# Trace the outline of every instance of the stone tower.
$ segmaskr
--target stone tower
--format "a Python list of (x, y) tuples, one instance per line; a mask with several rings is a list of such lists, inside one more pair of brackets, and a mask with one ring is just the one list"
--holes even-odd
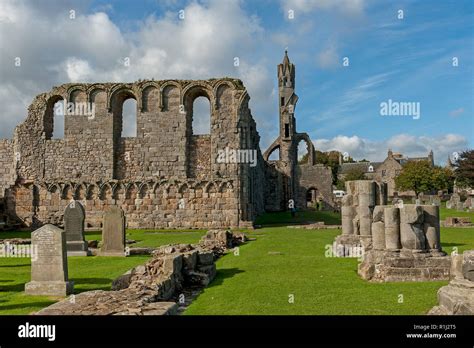
[(290, 62), (287, 51), (285, 51), (283, 62), (278, 65), (279, 106), (280, 136), (280, 160), (283, 164), (284, 172), (288, 178), (287, 187), (287, 198), (293, 197), (295, 190), (294, 176), (295, 176), (294, 170), (297, 163), (297, 154), (296, 127), (296, 123), (294, 115), (296, 104), (299, 98), (295, 93), (295, 65)]
[[(295, 93), (295, 65), (290, 62), (287, 51), (285, 51), (283, 62), (277, 66), (279, 97), (279, 132), (278, 136), (263, 155), (266, 163), (265, 211), (278, 211), (287, 210), (289, 200), (293, 199), (298, 209), (307, 209), (308, 203), (308, 197), (312, 197), (309, 204), (314, 204), (315, 200), (322, 201), (327, 208), (333, 206), (332, 193), (332, 175), (331, 168), (315, 162), (315, 151), (312, 141), (307, 133), (298, 133), (296, 129), (295, 109), (298, 97)], [(307, 162), (298, 164), (298, 145), (303, 140), (306, 144), (308, 153)], [(279, 155), (278, 159), (270, 159), (271, 154), (278, 150)]]

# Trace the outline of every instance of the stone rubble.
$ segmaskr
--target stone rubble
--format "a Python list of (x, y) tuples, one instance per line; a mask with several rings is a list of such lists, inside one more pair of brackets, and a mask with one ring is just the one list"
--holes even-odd
[(180, 294), (191, 293), (208, 285), (214, 278), (216, 274), (215, 260), (228, 250), (245, 242), (247, 237), (242, 233), (235, 233), (225, 230), (209, 230), (197, 245), (187, 244), (178, 244), (162, 246), (153, 251), (153, 257), (144, 264), (133, 268), (113, 281), (111, 291), (94, 290), (74, 295), (39, 311), (37, 315), (168, 315), (178, 314), (178, 304), (173, 301)]

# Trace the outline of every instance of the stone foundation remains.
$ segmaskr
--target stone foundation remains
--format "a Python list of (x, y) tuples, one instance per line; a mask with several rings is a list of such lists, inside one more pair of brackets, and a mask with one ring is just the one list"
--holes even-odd
[(227, 250), (244, 242), (246, 235), (233, 233), (223, 230), (211, 230), (202, 239), (199, 245), (182, 244), (163, 246), (154, 251), (152, 258), (143, 265), (135, 267), (113, 281), (112, 291), (103, 291), (99, 290), (84, 292), (56, 303), (35, 313), (39, 315), (170, 315), (178, 313), (179, 305), (175, 302), (176, 298), (182, 305), (180, 295), (187, 292), (191, 289), (201, 289), (209, 284), (214, 278), (216, 274), (215, 260)]
[(450, 268), (450, 257), (441, 251), (439, 217), (439, 207), (434, 205), (405, 205), (401, 208), (390, 206), (376, 207), (374, 211), (371, 231), (372, 235), (372, 247), (364, 253), (363, 259), (358, 268), (358, 273), (363, 279), (375, 281), (421, 281), (444, 280), (449, 278)]
[(438, 290), (438, 299), (439, 305), (432, 308), (428, 314), (439, 315), (474, 315), (474, 250), (464, 251), (464, 254), (453, 255), (452, 260), (450, 282), (448, 285), (443, 287)]
[(372, 222), (375, 206), (383, 206), (387, 204), (387, 197), (386, 184), (380, 184), (375, 181), (365, 180), (359, 180), (357, 181), (350, 181), (346, 182), (346, 194), (342, 200), (341, 212), (342, 218), (342, 234), (336, 238), (333, 244), (334, 254), (338, 256), (344, 256), (359, 257), (363, 251), (371, 248), (372, 240)]

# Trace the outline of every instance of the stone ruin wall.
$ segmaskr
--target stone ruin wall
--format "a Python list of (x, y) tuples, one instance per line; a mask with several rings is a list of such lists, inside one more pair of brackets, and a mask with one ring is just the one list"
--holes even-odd
[(14, 184), (15, 182), (14, 152), (13, 149), (13, 141), (9, 140), (0, 140), (0, 199), (3, 199), (5, 193), (5, 189)]
[[(7, 187), (7, 203), (9, 214), (29, 225), (49, 223), (61, 224), (64, 210), (71, 198), (81, 201), (86, 208), (86, 224), (90, 227), (99, 227), (103, 211), (108, 205), (119, 204), (126, 212), (128, 227), (152, 228), (183, 227), (223, 227), (245, 225), (263, 210), (263, 161), (259, 148), (259, 136), (248, 105), (249, 97), (241, 81), (232, 79), (214, 79), (205, 81), (141, 81), (129, 84), (67, 84), (55, 87), (49, 92), (37, 96), (29, 107), (27, 120), (16, 128), (13, 141), (3, 139), (0, 143), (0, 152), (6, 173), (0, 176), (0, 185)], [(72, 102), (90, 102), (95, 104), (95, 117), (66, 115), (64, 139), (52, 139), (55, 103), (61, 100)], [(192, 135), (193, 101), (200, 96), (206, 97), (211, 104), (210, 135)], [(258, 153), (257, 167), (250, 168), (248, 164), (229, 164), (216, 162), (218, 150), (227, 148), (234, 149), (255, 149)], [(137, 100), (137, 137), (121, 137), (123, 102), (130, 98)], [(185, 208), (179, 209), (178, 202), (184, 198)], [(12, 178), (10, 168), (17, 166)]]
[(332, 173), (331, 168), (322, 164), (301, 164), (296, 166), (296, 170), (298, 187), (298, 201), (302, 206), (306, 208), (308, 190), (316, 188), (318, 197), (320, 198), (324, 205), (324, 209), (333, 208), (334, 204), (332, 188)]

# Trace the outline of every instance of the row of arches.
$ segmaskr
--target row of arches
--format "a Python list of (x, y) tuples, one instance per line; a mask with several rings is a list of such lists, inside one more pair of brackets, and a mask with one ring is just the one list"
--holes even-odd
[(118, 84), (109, 88), (105, 85), (76, 85), (69, 87), (65, 95), (52, 95), (48, 101), (47, 113), (44, 119), (46, 139), (63, 139), (65, 131), (64, 122), (65, 111), (67, 107), (66, 103), (72, 103), (75, 109), (79, 103), (92, 107), (92, 105), (113, 113), (115, 133), (120, 137), (137, 137), (137, 113), (177, 110), (181, 113), (187, 113), (191, 121), (190, 133), (198, 135), (205, 134), (210, 134), (211, 124), (211, 114), (220, 107), (220, 97), (227, 88), (235, 89), (234, 84), (227, 80), (217, 82), (215, 86), (205, 82), (193, 82), (184, 87), (177, 81), (166, 81), (162, 84), (152, 81), (140, 86), (135, 84), (131, 85)]
[(218, 98), (221, 89), (227, 87), (233, 89), (243, 88), (241, 82), (237, 80), (223, 79), (225, 80), (195, 81), (180, 81), (176, 80), (154, 81), (148, 81), (140, 83), (130, 84), (116, 84), (112, 85), (104, 84), (91, 84), (93, 85), (79, 84), (70, 86), (62, 97), (69, 101), (75, 102), (78, 94), (82, 92), (85, 97), (84, 101), (89, 102), (94, 100), (94, 96), (101, 91), (107, 93), (107, 108), (110, 112), (115, 96), (125, 92), (133, 97), (138, 102), (140, 111), (145, 111), (149, 108), (151, 99), (157, 96), (158, 106), (163, 110), (166, 106), (166, 98), (171, 91), (176, 91), (179, 99), (179, 105), (184, 105), (188, 95), (194, 93), (195, 90), (199, 90), (206, 94), (213, 107), (217, 109), (220, 107)]
[[(203, 193), (216, 193), (233, 192), (234, 188), (232, 181), (211, 181), (209, 182), (203, 181), (201, 182), (173, 183), (165, 182), (119, 183), (86, 184), (66, 183), (43, 184), (39, 185), (45, 189), (50, 193), (58, 193), (61, 199), (70, 200), (87, 200), (98, 199), (103, 200), (112, 198), (113, 199), (123, 198), (124, 199), (134, 199), (136, 198), (143, 199), (150, 196), (150, 194), (160, 195), (161, 194), (165, 196), (175, 193), (184, 194), (191, 191), (202, 190)], [(38, 190), (38, 186), (34, 189)]]

